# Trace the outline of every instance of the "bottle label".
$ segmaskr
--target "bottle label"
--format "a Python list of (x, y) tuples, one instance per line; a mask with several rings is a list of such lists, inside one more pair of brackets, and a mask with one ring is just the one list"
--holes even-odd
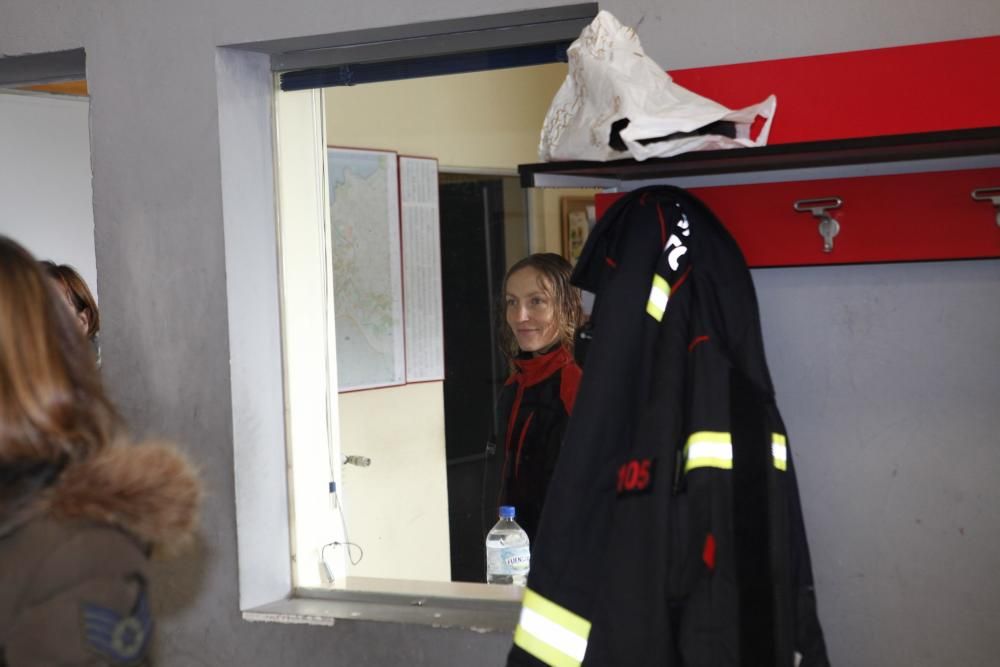
[(511, 574), (519, 574), (528, 573), (530, 566), (530, 553), (528, 545), (519, 547), (509, 548), (502, 550), (502, 560), (505, 566), (505, 570)]

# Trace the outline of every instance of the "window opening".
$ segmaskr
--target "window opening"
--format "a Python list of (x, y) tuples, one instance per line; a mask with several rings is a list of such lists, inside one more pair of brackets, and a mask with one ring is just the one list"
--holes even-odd
[[(439, 167), (438, 192), (441, 215), (442, 299), (445, 305), (445, 379), (439, 382), (334, 394), (331, 401), (337, 427), (329, 458), (334, 468), (329, 521), (343, 524), (337, 537), (317, 545), (322, 568), (344, 571), (343, 579), (333, 578), (333, 587), (364, 589), (374, 579), (484, 582), (480, 483), (483, 454), (491, 429), (495, 391), (506, 376), (492, 337), (496, 321), (494, 299), (507, 266), (531, 251), (562, 251), (558, 191), (525, 193), (516, 179), (516, 164), (534, 160), (542, 118), (566, 71), (564, 64), (518, 67), (526, 59), (564, 60), (569, 38), (559, 42), (473, 55), (461, 54), (288, 72), (281, 76), (281, 96), (298, 94), (293, 89), (331, 82), (339, 84), (321, 91), (327, 111), (323, 119), (324, 146), (379, 151), (436, 159)], [(468, 366), (455, 356), (447, 326), (476, 325), (478, 376), (467, 379), (466, 390), (449, 388), (450, 381)], [(531, 109), (492, 116), (484, 128), (459, 127), (485, 112), (476, 104), (495, 108), (506, 100), (527, 101)], [(418, 564), (400, 565), (398, 555), (433, 550), (435, 559), (445, 562), (444, 576)], [(436, 516), (438, 531), (417, 531), (398, 543), (387, 533), (394, 522), (405, 530), (432, 513)], [(515, 76), (548, 67), (542, 91), (527, 86)], [(475, 315), (463, 306), (453, 290), (467, 288), (481, 295)], [(475, 252), (461, 249), (463, 234), (477, 236)], [(443, 493), (444, 501), (429, 512), (422, 511), (432, 495)], [(434, 467), (441, 486), (431, 489), (424, 468)], [(497, 76), (504, 82), (470, 85), (474, 77)], [(441, 93), (450, 84), (465, 91), (455, 99)], [(299, 576), (295, 585), (311, 589), (317, 578)], [(367, 466), (341, 465), (347, 457), (366, 460)], [(348, 541), (365, 550), (363, 559), (349, 552)], [(467, 399), (472, 394), (486, 396), (471, 410)], [(394, 495), (408, 481), (417, 480), (417, 488)], [(395, 435), (382, 435), (395, 419), (399, 427)], [(488, 72), (453, 74), (449, 72), (484, 69)], [(461, 276), (471, 266), (476, 280)], [(453, 219), (454, 230), (445, 229), (446, 219)], [(408, 392), (422, 392), (413, 404)], [(296, 519), (296, 530), (310, 530)], [(520, 152), (512, 153), (509, 145), (518, 143)], [(427, 548), (426, 538), (437, 543), (434, 549)], [(431, 446), (422, 454), (418, 442)], [(331, 301), (336, 303), (336, 279)], [(295, 553), (299, 561), (310, 554)], [(332, 188), (326, 173), (323, 184)]]

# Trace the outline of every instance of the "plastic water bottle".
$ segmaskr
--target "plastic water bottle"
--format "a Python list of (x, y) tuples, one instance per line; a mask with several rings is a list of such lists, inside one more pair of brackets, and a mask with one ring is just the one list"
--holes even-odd
[(514, 520), (516, 513), (514, 506), (500, 506), (499, 511), (499, 520), (489, 532), (486, 539), (486, 560), (487, 584), (513, 584), (525, 587), (530, 567), (530, 556), (529, 539), (526, 533)]

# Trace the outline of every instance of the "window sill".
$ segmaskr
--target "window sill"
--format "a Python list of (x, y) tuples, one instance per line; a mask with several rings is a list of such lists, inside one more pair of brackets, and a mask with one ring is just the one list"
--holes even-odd
[(339, 619), (427, 625), (444, 628), (464, 628), (479, 633), (498, 632), (511, 633), (516, 625), (524, 588), (459, 582), (429, 582), (351, 577), (343, 587), (324, 589), (297, 589), (292, 597), (245, 610), (242, 615), (247, 621), (332, 625)]

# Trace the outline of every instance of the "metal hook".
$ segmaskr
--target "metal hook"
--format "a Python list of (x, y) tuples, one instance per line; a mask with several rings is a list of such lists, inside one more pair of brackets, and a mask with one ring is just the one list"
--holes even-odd
[(1000, 187), (989, 187), (972, 190), (971, 195), (972, 199), (978, 201), (990, 201), (996, 209), (996, 224), (1000, 228)]
[(826, 197), (796, 201), (793, 205), (794, 210), (801, 212), (809, 212), (819, 220), (818, 230), (824, 241), (823, 251), (829, 253), (833, 248), (833, 240), (840, 230), (840, 226), (837, 220), (827, 213), (827, 211), (838, 208), (843, 204), (841, 197)]

